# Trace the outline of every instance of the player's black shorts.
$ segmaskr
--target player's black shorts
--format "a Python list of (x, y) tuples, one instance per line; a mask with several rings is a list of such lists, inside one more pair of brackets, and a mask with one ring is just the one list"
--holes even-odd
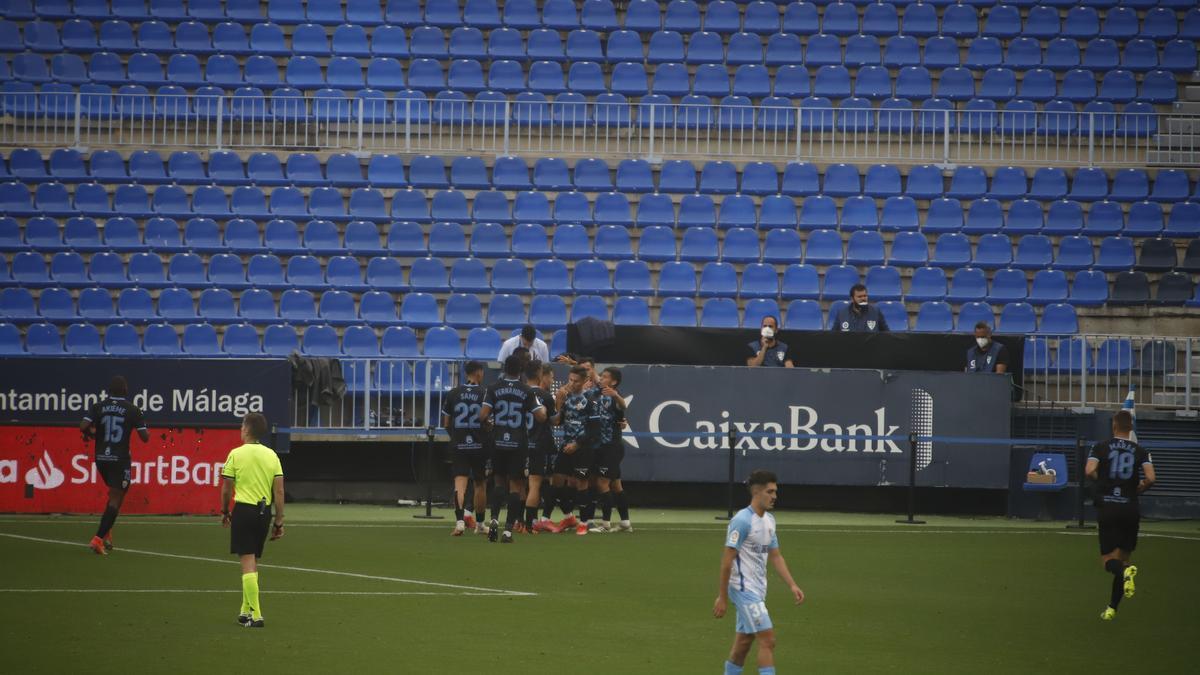
[(1136, 504), (1102, 504), (1097, 507), (1097, 518), (1099, 534), (1100, 551), (1101, 555), (1106, 555), (1117, 549), (1127, 552), (1133, 551), (1136, 547), (1140, 523), (1140, 510)]
[(231, 534), (230, 552), (239, 555), (253, 554), (257, 557), (261, 557), (263, 553), (265, 542), (269, 533), (272, 521), (272, 509), (268, 506), (260, 507), (256, 505), (240, 503), (235, 503), (231, 516), (230, 530)]
[(586, 479), (592, 474), (594, 467), (596, 456), (596, 450), (592, 447), (585, 445), (581, 445), (570, 455), (563, 455), (570, 460), (571, 470), (569, 474), (581, 479)]
[(98, 474), (106, 486), (110, 488), (127, 489), (131, 484), (131, 461), (106, 461), (104, 462), (95, 462)]
[(544, 451), (534, 448), (528, 448), (518, 459), (516, 468), (519, 472), (519, 476), (543, 476), (547, 475), (547, 456)]
[(488, 457), (482, 450), (466, 451), (451, 449), (451, 456), (452, 476), (469, 476), (480, 480), (484, 478)]
[(500, 449), (498, 448), (493, 451), (490, 461), (490, 469), (491, 475), (517, 478), (523, 475), (523, 463), (524, 453), (513, 450)]
[(624, 454), (623, 442), (618, 441), (604, 446), (599, 450), (596, 457), (596, 472), (598, 476), (611, 480), (617, 480), (621, 478), (621, 464)]

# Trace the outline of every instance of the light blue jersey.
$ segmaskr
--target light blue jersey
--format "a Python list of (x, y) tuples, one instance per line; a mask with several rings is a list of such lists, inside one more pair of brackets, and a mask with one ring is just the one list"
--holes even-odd
[(764, 602), (767, 590), (767, 563), (770, 550), (778, 548), (775, 519), (771, 513), (765, 513), (762, 517), (748, 507), (736, 514), (729, 524), (725, 545), (736, 550), (735, 566), (730, 578), (728, 591), (730, 600), (736, 612), (736, 632), (744, 634), (754, 634), (769, 630), (773, 627)]
[(730, 589), (764, 598), (767, 591), (767, 561), (770, 550), (778, 548), (775, 519), (769, 512), (760, 517), (752, 508), (748, 507), (735, 514), (728, 527), (725, 546), (737, 550), (734, 569), (730, 579)]

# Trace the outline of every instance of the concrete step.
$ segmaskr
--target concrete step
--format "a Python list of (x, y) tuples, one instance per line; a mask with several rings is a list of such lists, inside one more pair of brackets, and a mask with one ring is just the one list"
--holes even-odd
[(1154, 150), (1147, 152), (1146, 163), (1153, 165), (1165, 165), (1172, 166), (1200, 164), (1200, 150), (1169, 150), (1155, 151)]
[(1172, 105), (1172, 111), (1181, 114), (1200, 114), (1200, 102), (1188, 101), (1178, 101)]
[(1200, 117), (1167, 117), (1160, 126), (1160, 135), (1193, 134), (1200, 133)]
[[(1184, 407), (1187, 403), (1187, 397), (1186, 393), (1155, 392), (1153, 399), (1153, 405), (1164, 407)], [(1195, 404), (1195, 395), (1193, 395), (1193, 404)]]
[[(1188, 386), (1189, 377), (1185, 374), (1178, 374), (1169, 374), (1165, 376), (1164, 381), (1165, 386), (1182, 389)], [(1193, 392), (1200, 392), (1200, 374), (1193, 374), (1190, 379)]]
[(1183, 87), (1184, 95), (1184, 99), (1187, 101), (1200, 101), (1200, 86), (1194, 85), (1188, 85)]

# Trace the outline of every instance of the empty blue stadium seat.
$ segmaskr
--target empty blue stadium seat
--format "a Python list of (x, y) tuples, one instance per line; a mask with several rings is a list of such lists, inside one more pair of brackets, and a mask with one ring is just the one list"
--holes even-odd
[(658, 325), (693, 327), (697, 326), (696, 308), (694, 302), (691, 298), (675, 297), (669, 297), (664, 299), (660, 307)]
[(949, 333), (953, 331), (954, 326), (953, 311), (948, 303), (937, 301), (926, 301), (920, 307), (913, 328), (915, 332), (926, 332)]
[(568, 322), (567, 311), (564, 299), (558, 295), (535, 295), (531, 302), (529, 312), (529, 322), (540, 330), (564, 328)]

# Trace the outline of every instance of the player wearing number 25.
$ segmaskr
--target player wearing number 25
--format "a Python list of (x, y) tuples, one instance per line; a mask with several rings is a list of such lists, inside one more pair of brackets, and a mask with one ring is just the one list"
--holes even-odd
[(128, 394), (128, 383), (123, 376), (114, 376), (108, 385), (106, 398), (94, 404), (79, 425), (85, 441), (95, 440), (95, 463), (97, 472), (108, 488), (108, 500), (97, 531), (89, 545), (96, 554), (105, 555), (112, 549), (111, 532), (131, 481), (131, 466), (130, 443), (131, 434), (135, 429), (144, 443), (150, 439), (142, 411), (126, 398)]

